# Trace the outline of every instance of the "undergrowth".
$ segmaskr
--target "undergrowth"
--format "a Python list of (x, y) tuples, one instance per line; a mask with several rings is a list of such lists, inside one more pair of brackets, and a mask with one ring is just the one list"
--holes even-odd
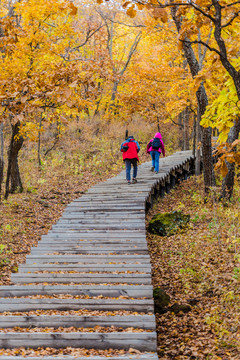
[(233, 200), (227, 204), (217, 201), (219, 188), (214, 188), (207, 203), (204, 202), (202, 177), (193, 177), (173, 190), (165, 198), (160, 200), (148, 214), (148, 220), (155, 214), (159, 212), (170, 212), (176, 210), (180, 210), (191, 216), (190, 225), (187, 229), (169, 237), (164, 237), (148, 234), (148, 240), (153, 270), (153, 281), (154, 287), (161, 287), (171, 298), (171, 304), (187, 304), (191, 306), (191, 311), (175, 313), (169, 311), (164, 314), (157, 314), (158, 348), (160, 359), (188, 359), (235, 360), (239, 359), (240, 333), (239, 323), (240, 295), (239, 291), (240, 275), (240, 228), (239, 224), (240, 204), (240, 186), (236, 184)]

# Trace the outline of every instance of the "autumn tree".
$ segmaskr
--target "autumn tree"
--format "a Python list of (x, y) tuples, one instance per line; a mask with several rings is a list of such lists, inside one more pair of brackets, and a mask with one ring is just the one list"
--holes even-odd
[[(217, 54), (217, 60), (220, 61), (225, 70), (228, 72), (234, 84), (238, 99), (240, 101), (240, 74), (236, 62), (234, 58), (238, 57), (237, 43), (233, 48), (234, 38), (238, 37), (240, 21), (240, 2), (223, 1), (211, 0), (213, 1), (203, 2), (199, 1), (195, 2), (191, 2), (178, 8), (179, 10), (178, 16), (181, 16), (181, 20), (183, 24), (183, 28), (181, 34), (181, 41), (183, 42), (183, 46), (188, 47), (192, 46), (194, 44), (202, 45), (214, 54)], [(223, 182), (223, 186), (222, 196), (224, 197), (231, 198), (234, 184), (234, 162), (227, 162), (228, 173), (227, 173)], [(234, 118), (234, 123), (229, 132), (227, 142), (231, 144), (238, 139), (240, 128), (239, 114)], [(210, 42), (199, 39), (196, 35), (199, 29), (208, 25), (209, 31), (213, 30), (214, 39)], [(191, 28), (185, 19), (191, 14), (195, 17)], [(212, 63), (216, 62), (216, 57), (214, 55)]]
[[(0, 60), (2, 69), (0, 78), (1, 86), (1, 118), (11, 122), (12, 136), (8, 153), (8, 163), (5, 198), (9, 192), (14, 192), (18, 189), (22, 191), (22, 184), (18, 166), (18, 154), (25, 138), (29, 133), (34, 138), (34, 132), (39, 130), (39, 118), (45, 117), (46, 109), (58, 110), (58, 114), (74, 106), (81, 106), (73, 88), (78, 80), (79, 69), (74, 62), (66, 65), (66, 61), (62, 59), (61, 55), (69, 42), (74, 41), (74, 31), (72, 25), (72, 15), (76, 15), (76, 7), (70, 2), (53, 0), (48, 2), (32, 0), (16, 3), (11, 12), (2, 18), (2, 28), (3, 34), (0, 40), (3, 55)], [(8, 188), (11, 181), (11, 189)]]
[[(234, 39), (238, 39), (240, 14), (240, 5), (239, 1), (233, 2), (229, 0), (217, 1), (219, 0), (200, 1), (186, 1), (180, 2), (170, 1), (166, 4), (159, 1), (149, 0), (147, 1), (137, 1), (125, 2), (132, 14), (136, 9), (135, 4), (156, 9), (163, 13), (165, 8), (170, 8), (179, 29), (179, 39), (186, 54), (190, 58), (189, 65), (194, 77), (199, 73), (199, 63), (196, 59), (190, 55), (194, 46), (202, 46), (211, 52), (211, 66), (215, 66), (215, 62), (220, 62), (224, 69), (230, 76), (233, 82), (235, 91), (239, 101), (240, 89), (240, 74), (238, 68), (238, 63), (234, 60), (238, 58), (238, 47), (233, 45)], [(228, 172), (223, 182), (223, 196), (230, 198), (233, 190), (234, 174), (234, 163), (227, 163)], [(234, 118), (234, 123), (228, 134), (228, 143), (233, 143), (239, 137), (239, 117)], [(204, 79), (201, 79), (199, 90), (199, 100), (203, 105), (203, 110), (207, 106), (205, 94), (203, 92)], [(207, 29), (209, 36), (203, 38), (199, 36), (199, 32), (203, 29)], [(207, 147), (210, 148), (209, 139), (207, 135)]]

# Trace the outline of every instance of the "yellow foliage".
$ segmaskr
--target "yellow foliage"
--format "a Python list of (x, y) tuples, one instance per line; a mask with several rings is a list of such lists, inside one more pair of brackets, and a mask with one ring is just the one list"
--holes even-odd
[(132, 5), (132, 6), (128, 8), (126, 12), (127, 14), (130, 18), (134, 18), (136, 15), (136, 11), (134, 5)]
[(153, 8), (151, 12), (153, 17), (157, 20), (158, 19), (160, 19), (163, 23), (167, 22), (168, 18), (168, 15), (166, 10), (162, 8)]

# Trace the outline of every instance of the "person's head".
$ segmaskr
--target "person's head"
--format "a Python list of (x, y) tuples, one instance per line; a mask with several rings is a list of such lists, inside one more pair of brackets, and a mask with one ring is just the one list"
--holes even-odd
[(160, 132), (157, 132), (154, 137), (161, 139), (162, 139), (162, 136)]
[(130, 139), (134, 139), (134, 136), (131, 135), (127, 137)]

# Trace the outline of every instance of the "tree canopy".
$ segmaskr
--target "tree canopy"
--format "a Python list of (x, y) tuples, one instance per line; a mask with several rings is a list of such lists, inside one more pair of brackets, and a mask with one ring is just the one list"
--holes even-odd
[[(81, 2), (66, 0), (55, 0), (47, 1), (28, 0), (15, 2), (1, 1), (1, 27), (0, 45), (1, 49), (0, 102), (1, 121), (9, 122), (13, 125), (19, 124), (18, 137), (28, 138), (34, 141), (40, 141), (41, 133), (55, 123), (60, 136), (68, 122), (75, 118), (90, 122), (97, 121), (103, 126), (113, 121), (129, 123), (137, 116), (149, 123), (162, 124), (174, 124), (184, 131), (186, 148), (192, 133), (197, 132), (195, 144), (197, 150), (202, 145), (206, 188), (213, 185), (211, 157), (211, 129), (218, 131), (218, 142), (223, 145), (219, 149), (219, 166), (224, 176), (230, 173), (226, 160), (232, 164), (239, 163), (238, 141), (239, 131), (239, 104), (240, 94), (239, 51), (240, 1), (203, 1), (161, 2), (157, 0), (107, 1), (86, 0)], [(230, 144), (226, 152), (226, 142)], [(195, 124), (201, 124), (202, 129)]]

